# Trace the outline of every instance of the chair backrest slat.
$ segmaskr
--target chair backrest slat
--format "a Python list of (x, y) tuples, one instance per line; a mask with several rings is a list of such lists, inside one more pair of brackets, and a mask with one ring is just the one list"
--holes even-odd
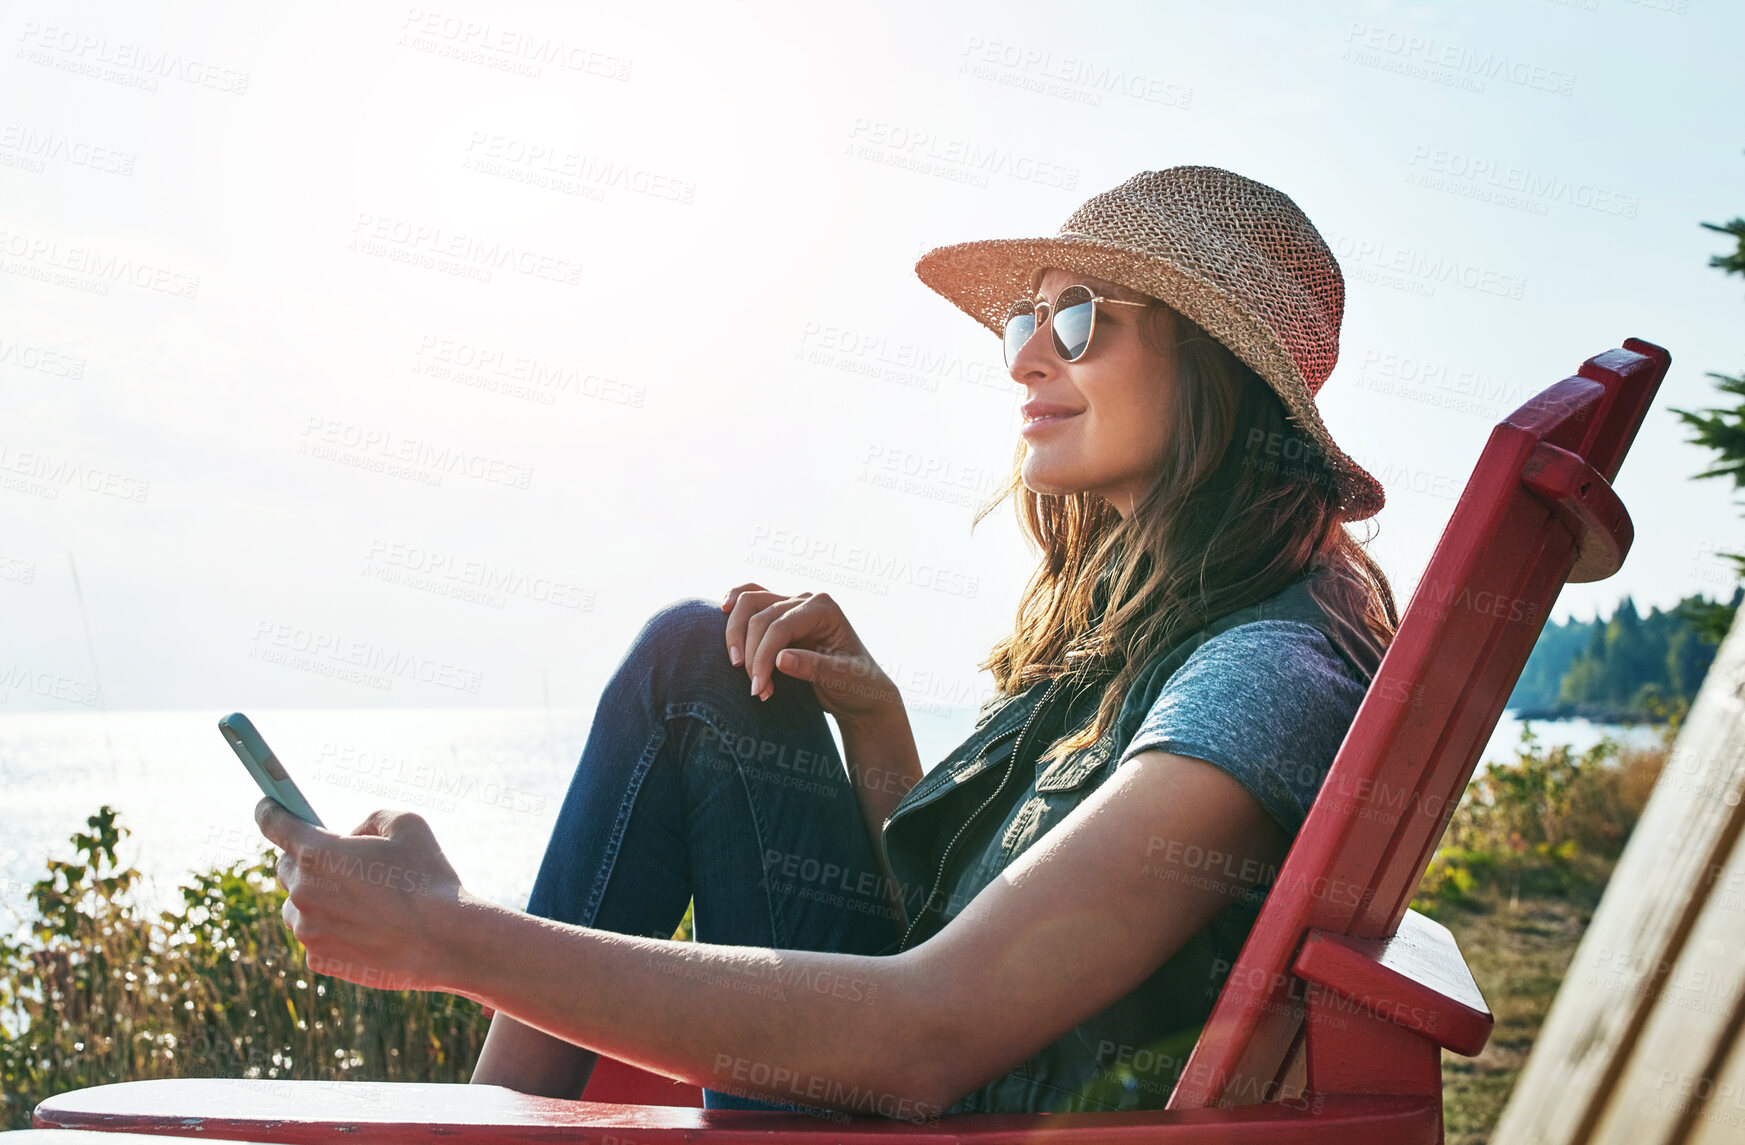
[(1577, 374), (1545, 389), (1495, 426), (1403, 616), (1401, 623), (1170, 1101), (1170, 1109), (1242, 1104), (1267, 1097), (1301, 1025), (1301, 993), (1289, 970), (1309, 928), (1370, 938), (1394, 934), (1560, 591), (1587, 546), (1627, 551), (1632, 533), (1627, 516), (1607, 521), (1607, 542), (1572, 535), (1568, 505), (1554, 506), (1522, 481), (1531, 461), (1545, 456), (1541, 443), (1576, 454), (1581, 463), (1554, 453), (1564, 464), (1584, 465), (1582, 488), (1610, 487), (1671, 359), (1659, 346), (1629, 338), (1624, 346), (1589, 359)]
[[(1371, 876), (1373, 892), (1365, 909), (1347, 924), (1347, 932), (1360, 937), (1381, 937), (1394, 933), (1460, 799), (1536, 641), (1574, 555), (1574, 540), (1558, 526), (1547, 528), (1537, 548), (1506, 543), (1495, 548), (1509, 551), (1474, 576), (1506, 572), (1508, 561), (1517, 561), (1525, 577), (1481, 582), (1488, 587), (1466, 595), (1473, 613), (1495, 608), (1505, 614), (1486, 621), (1473, 618), (1459, 626), (1487, 639), (1471, 661), (1470, 675), (1442, 739), (1427, 755), (1420, 780), (1412, 784), (1411, 758), (1392, 760), (1401, 787), (1411, 784), (1413, 814), (1402, 818), (1392, 838), (1389, 857)], [(1521, 498), (1511, 498), (1511, 511), (1497, 526), (1502, 537), (1531, 536), (1544, 512)], [(1425, 650), (1433, 659), (1441, 649), (1429, 642)]]

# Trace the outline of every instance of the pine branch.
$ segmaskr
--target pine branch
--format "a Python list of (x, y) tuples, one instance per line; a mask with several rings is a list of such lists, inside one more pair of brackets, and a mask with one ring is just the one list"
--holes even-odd
[(1745, 275), (1745, 218), (1736, 218), (1727, 224), (1721, 225), (1704, 222), (1699, 225), (1714, 231), (1733, 235), (1739, 242), (1738, 249), (1732, 254), (1711, 256), (1709, 265), (1730, 274), (1735, 273)]

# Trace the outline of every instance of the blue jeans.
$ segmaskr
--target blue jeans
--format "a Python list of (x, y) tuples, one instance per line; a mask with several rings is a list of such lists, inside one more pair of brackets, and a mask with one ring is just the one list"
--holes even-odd
[[(716, 603), (694, 597), (663, 608), (647, 621), (603, 691), (580, 761), (558, 815), (526, 910), (533, 915), (619, 933), (670, 939), (692, 899), (695, 939), (714, 944), (875, 955), (894, 953), (904, 929), (892, 905), (847, 772), (810, 683), (775, 672), (769, 701), (750, 696), (749, 672), (727, 659), (724, 614)], [(706, 1108), (807, 1109), (704, 1088)], [(788, 989), (778, 978), (722, 984), (777, 1006)]]

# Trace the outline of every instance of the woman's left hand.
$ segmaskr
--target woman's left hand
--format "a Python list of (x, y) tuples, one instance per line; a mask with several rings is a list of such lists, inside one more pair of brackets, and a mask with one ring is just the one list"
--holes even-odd
[(309, 970), (380, 989), (443, 990), (442, 937), (455, 909), (467, 896), (426, 821), (415, 812), (373, 811), (348, 837), (300, 820), (271, 797), (262, 797), (254, 812), (261, 834), (283, 850), (276, 874), (289, 895), (282, 912), (285, 923), (307, 950)]

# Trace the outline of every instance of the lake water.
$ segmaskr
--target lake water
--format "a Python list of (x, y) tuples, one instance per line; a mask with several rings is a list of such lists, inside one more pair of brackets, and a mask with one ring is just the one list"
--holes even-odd
[[(345, 710), (262, 710), (249, 713), (330, 827), (348, 831), (379, 806), (415, 810), (426, 816), (469, 891), (507, 906), (524, 907), (557, 810), (586, 738), (592, 710), (349, 709)], [(216, 711), (0, 714), (0, 927), (10, 931), (48, 857), (72, 858), (68, 839), (103, 802), (118, 808), (120, 824), (132, 830), (119, 855), (142, 871), (142, 900), (153, 907), (177, 904), (181, 875), (254, 856), (266, 845), (252, 821), (258, 791), (216, 730)], [(911, 713), (922, 758), (928, 768), (963, 740), (974, 725), (974, 708), (927, 708)], [(1654, 739), (1653, 729), (1626, 731), (1582, 721), (1534, 721), (1542, 745), (1563, 742), (1584, 749), (1608, 731), (1636, 743)], [(1483, 758), (1510, 759), (1519, 736), (1519, 723), (1505, 715)]]

